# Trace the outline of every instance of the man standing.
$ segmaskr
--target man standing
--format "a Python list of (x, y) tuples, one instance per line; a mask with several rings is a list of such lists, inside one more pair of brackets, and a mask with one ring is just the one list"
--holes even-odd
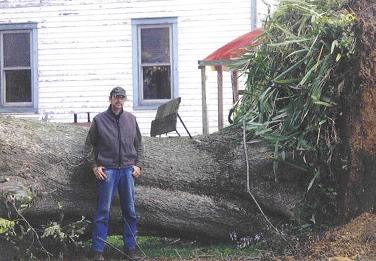
[(118, 190), (123, 219), (123, 234), (124, 248), (128, 256), (132, 258), (135, 254), (136, 246), (136, 222), (134, 177), (139, 177), (141, 174), (141, 168), (138, 160), (141, 155), (143, 150), (140, 131), (135, 116), (130, 113), (123, 110), (124, 101), (126, 100), (126, 93), (124, 89), (120, 87), (116, 87), (111, 90), (109, 98), (110, 105), (107, 110), (95, 116), (91, 125), (85, 144), (85, 152), (89, 159), (93, 164), (92, 169), (97, 181), (97, 207), (93, 221), (92, 244), (92, 249), (94, 252), (94, 260), (100, 261), (104, 260), (103, 253), (107, 237), (110, 208), (114, 193)]

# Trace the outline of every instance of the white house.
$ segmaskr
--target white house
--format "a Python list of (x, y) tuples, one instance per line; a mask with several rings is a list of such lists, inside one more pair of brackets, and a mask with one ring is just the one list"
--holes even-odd
[[(233, 39), (261, 25), (267, 11), (267, 7), (262, 0), (78, 0), (8, 0), (0, 2), (0, 113), (60, 122), (73, 122), (73, 114), (77, 113), (79, 121), (86, 121), (88, 111), (91, 117), (107, 108), (109, 91), (116, 86), (122, 86), (127, 90), (128, 98), (125, 110), (135, 113), (144, 136), (149, 134), (151, 121), (155, 116), (157, 106), (175, 97), (181, 97), (180, 114), (191, 134), (202, 134), (201, 72), (198, 68), (198, 61)], [(209, 129), (211, 133), (217, 130), (217, 76), (215, 72), (207, 71), (207, 98)], [(223, 84), (224, 88), (223, 98), (225, 112), (232, 106), (231, 80), (229, 75), (224, 74)], [(180, 125), (180, 133), (186, 133)]]

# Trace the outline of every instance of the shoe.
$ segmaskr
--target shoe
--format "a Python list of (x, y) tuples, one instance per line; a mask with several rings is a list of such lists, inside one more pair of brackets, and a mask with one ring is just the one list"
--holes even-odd
[(94, 252), (94, 254), (93, 261), (103, 261), (105, 260), (103, 254), (100, 252)]

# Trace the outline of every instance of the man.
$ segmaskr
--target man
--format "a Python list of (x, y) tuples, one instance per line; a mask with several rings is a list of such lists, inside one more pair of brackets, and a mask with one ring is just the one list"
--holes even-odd
[(97, 207), (93, 221), (92, 244), (92, 249), (94, 252), (94, 260), (100, 261), (104, 260), (103, 253), (107, 237), (110, 208), (114, 193), (118, 190), (123, 219), (123, 238), (125, 251), (131, 259), (135, 254), (136, 246), (136, 222), (134, 177), (138, 178), (141, 174), (141, 168), (138, 160), (142, 152), (142, 144), (140, 131), (135, 116), (130, 113), (123, 110), (124, 102), (126, 98), (126, 93), (124, 89), (120, 87), (116, 87), (111, 90), (109, 98), (110, 105), (107, 110), (95, 116), (91, 125), (85, 144), (85, 152), (91, 162), (93, 162), (92, 169), (96, 178), (97, 188)]

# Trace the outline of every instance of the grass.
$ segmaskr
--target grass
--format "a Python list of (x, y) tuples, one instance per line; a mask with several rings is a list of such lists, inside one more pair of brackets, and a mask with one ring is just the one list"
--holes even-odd
[[(260, 260), (267, 255), (271, 254), (271, 251), (266, 251), (263, 241), (260, 241), (254, 245), (240, 248), (235, 244), (228, 243), (216, 244), (204, 244), (193, 241), (160, 237), (148, 236), (137, 236), (137, 243), (139, 250), (139, 254), (143, 260), (163, 261), (184, 260), (204, 260), (208, 261), (213, 260)], [(73, 252), (67, 251), (59, 254), (55, 253), (50, 259), (43, 255), (38, 258), (34, 256), (18, 260), (23, 261), (29, 260), (44, 261), (87, 261), (92, 260), (92, 253), (90, 249), (91, 241), (85, 241), (82, 249), (77, 249)], [(122, 236), (116, 235), (107, 237), (107, 246), (104, 254), (107, 261), (121, 261), (126, 260), (124, 256), (115, 249), (123, 250), (123, 243)]]
[[(194, 241), (185, 241), (178, 239), (174, 239), (148, 236), (139, 236), (137, 239), (137, 243), (141, 253), (148, 258), (164, 258), (175, 259), (208, 258), (219, 260), (224, 258), (237, 256), (248, 257), (259, 257), (263, 252), (261, 249), (261, 243), (243, 248), (239, 248), (234, 244), (201, 244)], [(122, 249), (123, 243), (121, 236), (110, 236), (107, 241), (117, 248)]]

